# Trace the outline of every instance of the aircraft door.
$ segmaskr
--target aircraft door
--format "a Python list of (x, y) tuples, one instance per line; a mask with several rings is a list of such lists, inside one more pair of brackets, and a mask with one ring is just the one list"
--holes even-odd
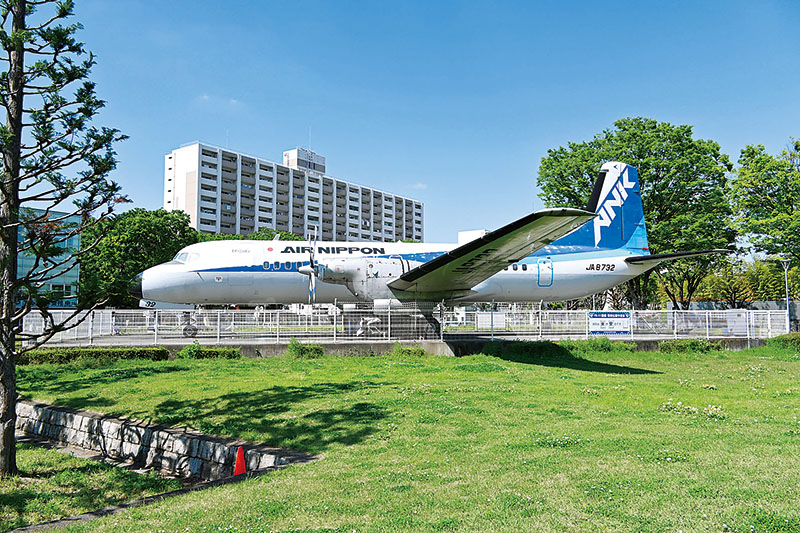
[(548, 259), (539, 259), (537, 263), (538, 269), (538, 286), (543, 287), (548, 287), (552, 286), (553, 282), (553, 267), (551, 259), (547, 258)]

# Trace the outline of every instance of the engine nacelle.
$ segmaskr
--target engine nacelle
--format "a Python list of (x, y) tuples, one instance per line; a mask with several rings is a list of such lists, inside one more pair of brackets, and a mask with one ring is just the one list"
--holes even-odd
[(401, 275), (410, 268), (409, 263), (400, 258), (364, 257), (349, 258), (321, 259), (315, 264), (317, 279), (326, 283), (343, 284), (358, 298), (366, 300), (373, 300), (398, 301), (395, 292), (386, 285)]
[(360, 273), (366, 266), (366, 259), (360, 258), (340, 258), (330, 260), (318, 261), (315, 267), (317, 279), (326, 283), (341, 284), (346, 284), (360, 277)]

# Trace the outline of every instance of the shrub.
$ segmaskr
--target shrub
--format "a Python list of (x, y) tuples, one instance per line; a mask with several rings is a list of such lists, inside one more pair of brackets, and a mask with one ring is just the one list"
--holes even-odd
[(678, 339), (674, 340), (668, 340), (660, 341), (658, 345), (660, 352), (669, 353), (706, 353), (712, 351), (717, 351), (721, 350), (721, 344), (716, 341), (710, 341), (706, 339)]
[(613, 341), (605, 337), (598, 337), (585, 340), (566, 340), (554, 342), (548, 341), (516, 341), (512, 342), (494, 341), (486, 343), (481, 352), (482, 354), (523, 362), (531, 362), (542, 359), (570, 357), (582, 359), (601, 352), (607, 353), (616, 352), (636, 352), (636, 344), (632, 342)]
[(241, 357), (241, 351), (239, 347), (219, 346), (201, 346), (196, 339), (193, 343), (185, 346), (177, 353), (177, 358), (188, 359), (201, 359), (218, 358), (233, 359)]
[(103, 361), (107, 360), (130, 359), (165, 360), (169, 358), (169, 351), (163, 347), (59, 347), (57, 348), (41, 348), (21, 354), (18, 360), (19, 365), (51, 363), (60, 364), (81, 360)]
[(619, 341), (613, 341), (606, 337), (598, 337), (585, 340), (570, 340), (558, 341), (557, 344), (569, 351), (574, 355), (578, 356), (582, 354), (596, 352), (608, 352), (619, 351), (634, 352), (636, 349), (636, 344), (633, 342)]
[(424, 349), (417, 345), (404, 345), (398, 342), (394, 344), (391, 353), (392, 356), (401, 357), (422, 357), (427, 355)]
[(794, 332), (771, 338), (766, 340), (766, 344), (771, 347), (774, 347), (786, 349), (800, 350), (800, 332)]
[(323, 347), (317, 344), (303, 344), (296, 339), (292, 338), (287, 348), (287, 355), (292, 358), (297, 359), (313, 359), (324, 355), (324, 351)]
[(497, 357), (510, 357), (516, 360), (528, 360), (538, 357), (555, 357), (563, 354), (564, 349), (555, 343), (548, 341), (524, 341), (512, 342), (492, 341), (485, 344), (481, 352), (484, 354)]

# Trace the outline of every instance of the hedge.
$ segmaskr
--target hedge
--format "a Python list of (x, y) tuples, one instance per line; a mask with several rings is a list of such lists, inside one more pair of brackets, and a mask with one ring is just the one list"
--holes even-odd
[(50, 363), (61, 364), (79, 360), (89, 359), (94, 360), (133, 359), (167, 360), (170, 352), (163, 347), (58, 347), (56, 348), (41, 348), (29, 351), (20, 355), (17, 363), (21, 365)]
[(789, 349), (800, 350), (800, 332), (793, 332), (787, 334), (781, 335), (773, 338), (767, 339), (766, 343), (768, 346)]
[(422, 357), (428, 355), (423, 348), (417, 345), (404, 345), (400, 343), (394, 343), (391, 353), (392, 356), (401, 357)]
[(706, 339), (676, 339), (674, 340), (663, 340), (658, 343), (659, 351), (667, 353), (706, 353), (712, 351), (718, 351), (722, 349), (720, 341), (710, 341)]
[(184, 346), (177, 354), (177, 358), (192, 359), (205, 359), (218, 358), (233, 359), (241, 357), (241, 351), (239, 347), (219, 346), (201, 346), (195, 339), (194, 343)]
[(317, 344), (303, 344), (296, 339), (292, 338), (287, 348), (287, 355), (292, 358), (297, 359), (313, 359), (324, 355), (324, 351), (323, 347)]

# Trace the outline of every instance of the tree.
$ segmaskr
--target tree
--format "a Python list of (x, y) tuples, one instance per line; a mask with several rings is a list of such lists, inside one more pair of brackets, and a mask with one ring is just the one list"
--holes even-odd
[(752, 292), (754, 301), (780, 301), (785, 299), (784, 271), (782, 265), (776, 261), (759, 261), (754, 262), (747, 271), (746, 275), (751, 292)]
[(303, 240), (300, 236), (265, 228), (246, 236), (235, 234), (208, 234), (198, 232), (190, 226), (190, 216), (182, 211), (149, 210), (137, 208), (101, 222), (88, 230), (86, 236), (88, 242), (99, 242), (81, 258), (81, 270), (79, 299), (84, 305), (103, 300), (106, 305), (122, 308), (137, 307), (138, 301), (128, 293), (133, 278), (139, 273), (158, 264), (171, 260), (179, 250), (191, 244), (213, 240), (271, 240), (278, 234), (282, 240)]
[[(636, 117), (617, 120), (613, 128), (605, 130), (589, 141), (581, 143), (569, 142), (567, 146), (549, 150), (540, 163), (538, 182), (545, 206), (577, 206), (586, 205), (599, 169), (604, 162), (616, 160), (638, 167), (650, 248), (652, 254), (724, 247), (734, 242), (735, 233), (730, 223), (731, 209), (725, 193), (727, 184), (726, 172), (732, 168), (728, 158), (715, 141), (692, 138), (692, 126), (684, 125), (677, 126), (647, 118)], [(687, 307), (714, 258), (706, 256), (673, 262), (662, 273), (662, 280), (670, 297), (676, 305)], [(650, 271), (626, 283), (627, 299), (638, 309), (644, 308), (655, 297), (655, 285)]]
[(786, 256), (796, 264), (800, 258), (800, 140), (792, 140), (789, 147), (776, 157), (768, 154), (763, 145), (747, 146), (740, 152), (739, 166), (731, 184), (733, 200), (736, 209), (738, 226), (757, 250), (778, 256)]
[(81, 258), (80, 299), (84, 304), (104, 300), (106, 305), (117, 307), (138, 307), (138, 301), (128, 294), (132, 279), (143, 270), (172, 259), (181, 248), (197, 242), (198, 234), (189, 224), (189, 216), (182, 211), (148, 210), (137, 208), (97, 224), (86, 232), (90, 241), (100, 237), (98, 244)]
[(269, 228), (262, 228), (248, 235), (230, 234), (221, 233), (217, 234), (202, 233), (198, 232), (197, 237), (197, 242), (203, 242), (215, 240), (273, 240), (276, 236), (280, 236), (280, 240), (295, 241), (305, 240), (302, 236), (292, 233), (274, 230)]
[[(74, 261), (93, 246), (93, 242), (85, 242), (81, 250), (66, 248), (67, 240), (103, 220), (123, 198), (118, 185), (106, 177), (117, 165), (112, 145), (125, 138), (117, 129), (93, 127), (92, 119), (105, 104), (95, 95), (95, 84), (88, 78), (95, 59), (75, 37), (79, 24), (64, 25), (63, 21), (73, 14), (72, 0), (0, 0), (0, 45), (5, 52), (0, 58), (4, 65), (0, 78), (0, 101), (6, 112), (5, 124), (0, 125), (0, 149), (3, 161), (0, 189), (0, 276), (3, 280), (0, 301), (0, 476), (12, 475), (17, 470), (14, 437), (16, 393), (16, 356), (23, 351), (34, 348), (75, 323), (80, 314), (78, 309), (62, 322), (55, 322), (47, 306), (53, 296), (42, 289), (43, 285), (74, 266)], [(43, 316), (46, 325), (44, 333), (35, 336), (21, 333), (21, 319), (35, 308)], [(17, 272), (18, 253), (33, 255), (35, 266), (28, 272)], [(71, 223), (54, 213), (55, 208), (80, 217), (81, 223)], [(31, 204), (41, 208), (41, 213), (24, 209)], [(24, 348), (17, 348), (16, 340), (30, 341)]]
[(723, 303), (730, 309), (745, 308), (754, 299), (754, 293), (747, 270), (753, 266), (737, 258), (728, 257), (718, 263), (714, 272), (703, 281), (706, 286), (705, 299)]

